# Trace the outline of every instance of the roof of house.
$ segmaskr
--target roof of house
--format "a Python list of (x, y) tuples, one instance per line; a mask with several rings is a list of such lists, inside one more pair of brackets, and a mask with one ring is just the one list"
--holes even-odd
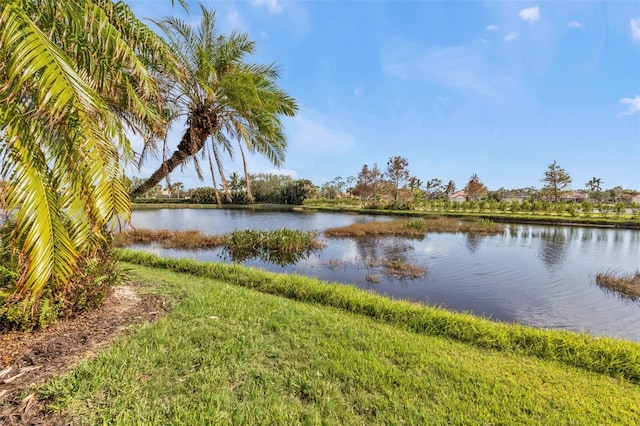
[(450, 197), (452, 198), (461, 197), (466, 197), (467, 195), (467, 191), (463, 190), (462, 190), (452, 193)]

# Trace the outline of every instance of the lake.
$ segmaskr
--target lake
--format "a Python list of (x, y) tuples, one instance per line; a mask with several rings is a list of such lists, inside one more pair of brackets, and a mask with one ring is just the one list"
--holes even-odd
[[(351, 284), (395, 298), (408, 299), (505, 321), (546, 328), (560, 328), (640, 341), (640, 304), (620, 299), (617, 295), (605, 291), (594, 283), (595, 274), (609, 270), (630, 273), (640, 269), (640, 230), (511, 224), (506, 226), (503, 234), (482, 236), (459, 233), (429, 233), (422, 240), (391, 237), (358, 239), (321, 237), (326, 247), (292, 265), (280, 266), (250, 259), (242, 264), (273, 271), (303, 274), (325, 280)], [(131, 222), (135, 228), (184, 230), (195, 229), (207, 234), (223, 234), (238, 229), (273, 229), (286, 228), (320, 232), (328, 228), (360, 222), (392, 220), (392, 217), (320, 212), (293, 212), (205, 209), (134, 210)], [(378, 265), (380, 259), (401, 260), (426, 268), (424, 277), (411, 280), (386, 276)], [(199, 251), (164, 249), (153, 246), (142, 248), (164, 256), (193, 258), (206, 261), (225, 262), (231, 261), (222, 249)]]

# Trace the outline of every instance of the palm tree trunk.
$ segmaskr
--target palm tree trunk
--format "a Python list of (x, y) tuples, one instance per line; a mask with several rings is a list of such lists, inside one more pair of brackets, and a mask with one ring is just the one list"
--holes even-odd
[(161, 181), (177, 167), (186, 161), (189, 157), (198, 153), (205, 145), (207, 139), (214, 133), (217, 128), (217, 118), (209, 115), (207, 109), (201, 108), (193, 113), (187, 120), (189, 126), (186, 130), (176, 150), (169, 159), (165, 160), (157, 170), (144, 182), (130, 193), (131, 199), (139, 198)]
[(245, 181), (247, 197), (248, 201), (252, 204), (255, 200), (251, 191), (251, 185), (250, 176), (248, 172), (245, 154), (241, 144), (239, 141), (239, 146), (241, 154), (243, 165), (244, 172), (245, 176)]
[(222, 207), (222, 202), (217, 186), (213, 164), (211, 159), (211, 155), (208, 156), (210, 170), (212, 179), (213, 187), (217, 205), (219, 208)]

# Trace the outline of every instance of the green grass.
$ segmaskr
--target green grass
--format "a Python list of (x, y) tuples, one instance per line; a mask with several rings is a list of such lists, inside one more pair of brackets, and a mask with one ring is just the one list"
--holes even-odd
[[(66, 376), (52, 380), (41, 390), (49, 399), (50, 406), (88, 424), (184, 425), (203, 424), (532, 424), (633, 424), (640, 416), (640, 386), (627, 381), (520, 354), (481, 348), (442, 337), (416, 333), (383, 320), (353, 314), (336, 308), (306, 303), (231, 285), (229, 281), (131, 265), (130, 274), (140, 281), (162, 283), (161, 292), (181, 295), (182, 300), (171, 314), (154, 324), (137, 328), (93, 361), (86, 362)], [(229, 273), (241, 275), (247, 268), (233, 268)]]
[(533, 213), (517, 213), (483, 210), (468, 211), (438, 210), (402, 210), (368, 209), (356, 207), (305, 205), (301, 208), (310, 211), (341, 212), (381, 215), (387, 215), (411, 217), (427, 217), (437, 216), (461, 218), (482, 218), (501, 223), (529, 223), (533, 224), (568, 225), (606, 227), (612, 227), (628, 229), (640, 229), (640, 218), (634, 215), (615, 215), (611, 214), (603, 215), (592, 214), (588, 217), (580, 216), (572, 216), (568, 213), (558, 214), (554, 212), (545, 213), (541, 212)]
[(546, 330), (491, 321), (466, 314), (457, 313), (433, 307), (425, 307), (412, 303), (393, 300), (346, 285), (330, 285), (309, 277), (285, 274), (277, 274), (235, 265), (164, 258), (151, 254), (124, 250), (118, 252), (119, 258), (124, 261), (179, 272), (185, 272), (198, 276), (219, 279), (229, 283), (300, 301), (338, 308), (353, 313), (368, 316), (378, 320), (410, 331), (428, 335), (445, 337), (472, 344), (479, 347), (523, 354), (560, 362), (616, 377), (622, 377), (640, 383), (640, 345), (629, 341), (606, 338), (595, 338), (589, 335), (559, 330)]

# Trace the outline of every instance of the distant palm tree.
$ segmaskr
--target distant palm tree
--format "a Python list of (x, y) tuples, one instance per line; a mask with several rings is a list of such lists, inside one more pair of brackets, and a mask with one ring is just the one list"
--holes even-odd
[(13, 235), (8, 241), (19, 262), (21, 275), (17, 284), (17, 295), (36, 298), (45, 286), (66, 289), (80, 261), (94, 258), (105, 238), (102, 230), (118, 217), (127, 220), (130, 214), (130, 203), (121, 164), (134, 158), (124, 126), (145, 137), (160, 136), (165, 126), (161, 112), (163, 95), (153, 70), (172, 70), (172, 55), (163, 41), (135, 17), (124, 3), (93, 0), (3, 0), (0, 14), (0, 178), (5, 184), (6, 195), (0, 208), (11, 213)]
[(602, 190), (601, 189), (602, 181), (600, 178), (593, 177), (592, 179), (585, 184), (585, 187), (589, 189), (589, 190), (593, 192)]
[(186, 77), (176, 79), (172, 95), (175, 106), (172, 118), (186, 117), (186, 129), (176, 149), (146, 181), (132, 192), (132, 197), (137, 197), (169, 175), (177, 167), (192, 159), (198, 175), (202, 178), (196, 154), (202, 152), (208, 159), (213, 178), (216, 167), (228, 198), (230, 195), (222, 164), (221, 154), (225, 152), (229, 155), (233, 154), (232, 140), (236, 140), (242, 157), (247, 187), (247, 196), (251, 201), (250, 180), (246, 163), (245, 150), (258, 152), (264, 155), (275, 165), (283, 163), (287, 142), (279, 116), (293, 116), (298, 108), (295, 100), (277, 86), (278, 70), (274, 65), (249, 64), (244, 62), (247, 55), (253, 53), (255, 43), (249, 40), (247, 35), (234, 32), (229, 37), (218, 34), (215, 24), (215, 13), (201, 6), (202, 18), (196, 28), (177, 18), (170, 17), (156, 23), (166, 35), (170, 45), (184, 67)]

